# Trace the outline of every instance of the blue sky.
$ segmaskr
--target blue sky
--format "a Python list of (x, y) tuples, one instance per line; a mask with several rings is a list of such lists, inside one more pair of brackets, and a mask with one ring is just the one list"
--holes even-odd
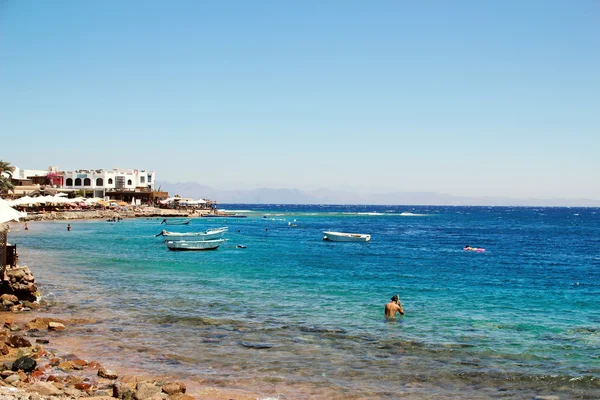
[(157, 180), (192, 181), (217, 188), (284, 187), (306, 189), (326, 188), (358, 191), (427, 191), (470, 196), (551, 197), (600, 199), (600, 0), (556, 1), (252, 1), (11, 1), (0, 1), (0, 158), (22, 168), (43, 169), (56, 164), (61, 170), (122, 167), (157, 170)]

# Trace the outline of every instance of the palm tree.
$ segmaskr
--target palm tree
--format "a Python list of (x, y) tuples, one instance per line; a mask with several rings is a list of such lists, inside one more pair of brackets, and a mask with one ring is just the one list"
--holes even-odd
[(8, 193), (10, 191), (14, 192), (14, 186), (11, 181), (12, 175), (15, 167), (11, 166), (10, 162), (0, 161), (0, 194)]

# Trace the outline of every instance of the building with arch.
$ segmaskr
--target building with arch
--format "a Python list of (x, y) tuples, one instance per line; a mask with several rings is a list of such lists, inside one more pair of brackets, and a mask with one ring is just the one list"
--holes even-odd
[(63, 187), (68, 189), (83, 190), (87, 193), (92, 193), (94, 197), (103, 197), (108, 196), (114, 198), (132, 197), (134, 193), (150, 193), (154, 191), (155, 178), (156, 174), (154, 171), (115, 168), (111, 170), (105, 170), (101, 169), (93, 170), (85, 170), (65, 171), (62, 173), (64, 182)]

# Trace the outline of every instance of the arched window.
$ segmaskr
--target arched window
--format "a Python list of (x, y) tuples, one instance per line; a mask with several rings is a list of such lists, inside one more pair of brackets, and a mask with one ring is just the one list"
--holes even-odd
[(127, 183), (127, 185), (130, 185), (128, 186), (132, 185), (132, 180), (128, 180)]
[(84, 181), (84, 186), (91, 186), (91, 182), (90, 178), (85, 178)]
[(75, 185), (73, 186), (81, 186), (81, 178), (76, 178), (75, 181)]
[(64, 185), (69, 186), (73, 186), (73, 179), (71, 178), (67, 178), (66, 180), (66, 184)]
[(145, 183), (145, 177), (140, 177), (140, 183)]
[(96, 181), (96, 186), (103, 186), (103, 179), (101, 178), (97, 178)]
[(111, 185), (113, 184), (113, 179), (111, 178), (108, 179), (108, 184)]

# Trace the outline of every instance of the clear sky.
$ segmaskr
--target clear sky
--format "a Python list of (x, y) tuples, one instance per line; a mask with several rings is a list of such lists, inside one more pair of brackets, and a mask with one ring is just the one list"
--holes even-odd
[(350, 189), (354, 191), (428, 191), (469, 196), (551, 197), (600, 199), (600, 0), (382, 1), (158, 1), (0, 0), (0, 159), (25, 169), (44, 169), (53, 164), (63, 170), (119, 167), (156, 170), (158, 180), (195, 182), (221, 189), (263, 187)]

